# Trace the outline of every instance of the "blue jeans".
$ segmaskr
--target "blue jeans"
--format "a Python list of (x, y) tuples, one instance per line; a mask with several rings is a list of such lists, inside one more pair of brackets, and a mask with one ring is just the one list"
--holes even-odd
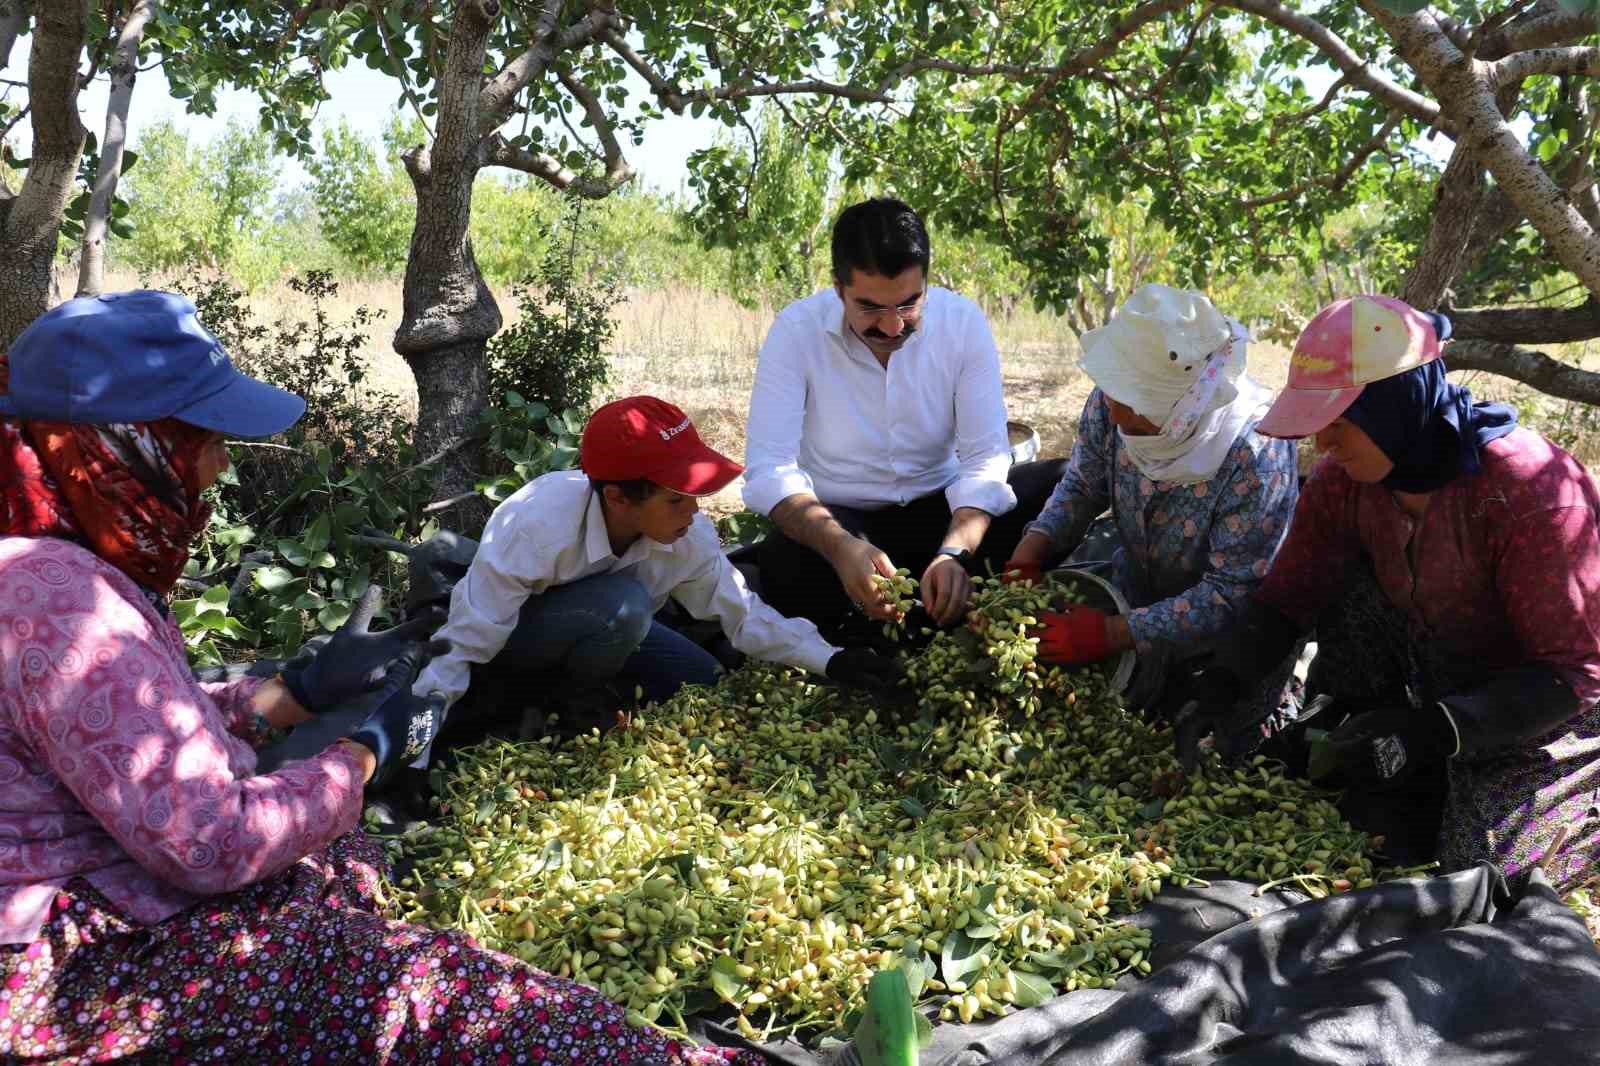
[(522, 607), (518, 625), (493, 663), (498, 667), (527, 671), (563, 670), (581, 684), (591, 685), (617, 680), (642, 688), (647, 701), (664, 701), (686, 683), (711, 684), (723, 670), (713, 656), (681, 634), (654, 620), (651, 596), (634, 577), (605, 573), (562, 585), (530, 598)]

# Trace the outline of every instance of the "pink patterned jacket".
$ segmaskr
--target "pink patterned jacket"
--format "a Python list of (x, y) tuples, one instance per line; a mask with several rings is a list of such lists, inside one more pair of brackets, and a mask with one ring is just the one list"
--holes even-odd
[(58, 889), (74, 876), (83, 876), (128, 918), (152, 925), (191, 905), (198, 897), (225, 893), (274, 874), (354, 828), (362, 808), (362, 773), (357, 759), (342, 745), (258, 778), (252, 740), (260, 738), (250, 704), (259, 680), (202, 686), (190, 674), (180, 633), (122, 573), (74, 543), (46, 538), (0, 537), (0, 944), (34, 940)]

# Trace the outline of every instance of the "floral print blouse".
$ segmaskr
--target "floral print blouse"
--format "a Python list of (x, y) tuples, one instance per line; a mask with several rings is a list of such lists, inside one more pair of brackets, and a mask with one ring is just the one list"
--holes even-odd
[(124, 915), (145, 925), (160, 922), (206, 896), (232, 891), (283, 870), (356, 826), (362, 805), (363, 777), (359, 761), (343, 744), (259, 778), (252, 741), (260, 738), (250, 704), (258, 679), (203, 686), (191, 675), (180, 632), (125, 575), (75, 543), (49, 538), (0, 537), (0, 945), (33, 941), (61, 885), (81, 875)]
[(1154, 482), (1144, 476), (1123, 447), (1100, 390), (1094, 390), (1086, 401), (1071, 458), (1055, 491), (1029, 530), (1045, 534), (1060, 553), (1069, 553), (1080, 543), (1093, 520), (1110, 508), (1121, 544), (1113, 561), (1113, 582), (1134, 607), (1127, 619), (1138, 650), (1147, 654), (1159, 642), (1181, 657), (1203, 652), (1211, 639), (1226, 629), (1268, 572), (1294, 512), (1298, 491), (1295, 451), (1291, 442), (1262, 437), (1247, 427), (1212, 480), (1193, 484)]

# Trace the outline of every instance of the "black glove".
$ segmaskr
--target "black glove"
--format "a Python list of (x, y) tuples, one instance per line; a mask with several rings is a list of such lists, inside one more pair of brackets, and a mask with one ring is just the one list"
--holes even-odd
[(1407, 707), (1384, 707), (1352, 716), (1330, 733), (1326, 739), (1313, 748), (1309, 775), (1316, 781), (1338, 773), (1347, 788), (1390, 788), (1409, 778), (1418, 767), (1447, 758), (1457, 749), (1456, 730), (1447, 712), (1438, 704), (1415, 709)]
[(1173, 728), (1175, 751), (1184, 770), (1193, 770), (1199, 761), (1202, 741), (1213, 734), (1228, 718), (1244, 692), (1244, 685), (1234, 673), (1220, 666), (1213, 665), (1191, 672), (1187, 678), (1175, 678), (1169, 685), (1170, 696), (1164, 702), (1168, 708), (1177, 705), (1167, 715)]
[(348, 739), (367, 747), (376, 757), (377, 767), (368, 786), (379, 784), (388, 774), (413, 761), (427, 749), (443, 724), (446, 707), (442, 694), (434, 693), (425, 698), (414, 695), (408, 682), (376, 708)]
[(882, 692), (896, 688), (904, 674), (899, 662), (865, 648), (846, 648), (835, 653), (827, 663), (825, 672), (827, 677), (842, 686)]
[(427, 638), (445, 619), (446, 611), (435, 607), (400, 625), (379, 633), (367, 632), (380, 601), (381, 591), (375, 584), (368, 589), (345, 624), (308, 660), (294, 660), (280, 674), (291, 694), (306, 711), (319, 715), (349, 700), (382, 687), (403, 656), (438, 656), (451, 648), (447, 640)]

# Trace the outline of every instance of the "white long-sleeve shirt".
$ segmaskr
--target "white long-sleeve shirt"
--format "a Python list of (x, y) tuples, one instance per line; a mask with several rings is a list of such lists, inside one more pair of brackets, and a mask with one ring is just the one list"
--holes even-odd
[(785, 618), (754, 594), (724, 554), (713, 524), (703, 515), (696, 515), (687, 534), (669, 546), (642, 536), (619, 557), (612, 553), (599, 496), (581, 471), (558, 471), (535, 479), (500, 504), (486, 525), (479, 548), (465, 576), (454, 587), (448, 619), (436, 636), (450, 640), (453, 650), (432, 660), (415, 681), (412, 691), (421, 697), (438, 691), (453, 705), (470, 686), (470, 664), (490, 662), (503, 648), (519, 621), (521, 609), (530, 596), (594, 575), (618, 573), (634, 577), (649, 592), (655, 610), (670, 596), (698, 619), (717, 619), (732, 644), (747, 655), (822, 673), (837, 648), (827, 643), (809, 620)]
[(998, 352), (983, 312), (973, 301), (942, 288), (929, 287), (917, 332), (891, 356), (886, 369), (846, 325), (842, 299), (831, 288), (793, 303), (778, 315), (760, 351), (748, 422), (744, 502), (753, 510), (766, 515), (786, 497), (807, 492), (825, 503), (875, 510), (943, 490), (951, 509), (970, 506), (998, 516), (1014, 508), (1017, 499), (1007, 483), (1010, 455)]

